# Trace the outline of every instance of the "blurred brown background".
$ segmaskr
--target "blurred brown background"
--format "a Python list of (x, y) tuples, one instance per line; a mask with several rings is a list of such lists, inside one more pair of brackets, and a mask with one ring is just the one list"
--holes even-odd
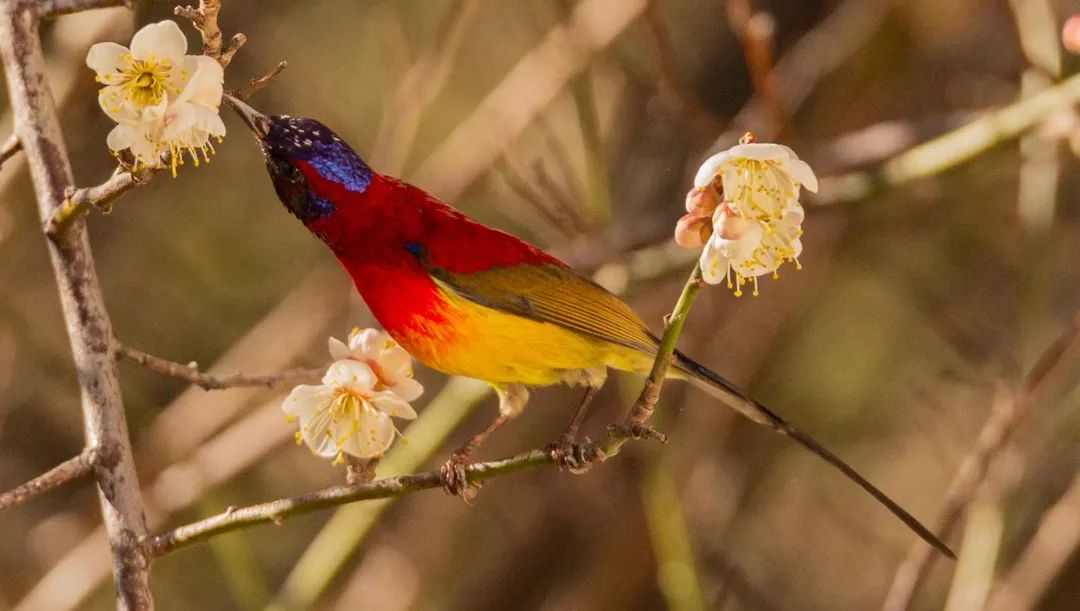
[[(773, 83), (786, 117), (783, 138), (825, 178), (866, 168), (1072, 74), (1080, 62), (1060, 49), (1059, 28), (1080, 2), (1030, 0), (752, 0), (750, 31), (738, 20), (739, 1), (706, 0), (501, 2), (494, 0), (225, 0), (221, 27), (250, 37), (225, 76), (234, 88), (286, 59), (291, 67), (251, 102), (264, 111), (317, 117), (339, 132), (379, 170), (405, 176), (486, 222), (553, 249), (626, 296), (658, 330), (694, 259), (668, 243), (693, 172), (711, 148), (730, 146), (748, 128), (768, 140), (782, 128), (753, 85), (740, 34), (758, 35), (779, 62)], [(864, 609), (880, 607), (914, 537), (864, 493), (795, 445), (724, 410), (697, 391), (672, 384), (659, 410), (668, 445), (634, 443), (617, 459), (579, 478), (546, 468), (488, 482), (472, 507), (434, 490), (413, 495), (386, 509), (352, 553), (311, 552), (310, 574), (292, 571), (333, 511), (228, 535), (157, 561), (151, 580), (160, 609), (264, 608), (267, 604), (359, 609)], [(857, 198), (833, 182), (808, 204), (803, 272), (786, 269), (754, 299), (710, 287), (694, 309), (682, 346), (815, 435), (929, 524), (943, 507), (945, 491), (993, 410), (1080, 308), (1077, 164), (1068, 140), (1077, 129), (1071, 105), (1063, 104), (1024, 139), (982, 149), (971, 162)], [(89, 220), (98, 267), (118, 336), (128, 345), (215, 371), (265, 372), (327, 363), (326, 338), (373, 322), (329, 253), (278, 205), (255, 148), (236, 117), (226, 116), (229, 134), (211, 165), (156, 179)], [(204, 392), (124, 363), (124, 393), (141, 477), (157, 530), (240, 505), (309, 491), (342, 480), (342, 471), (296, 447), (277, 404), (287, 388)], [(77, 388), (24, 163), (16, 157), (0, 170), (0, 489), (10, 488), (76, 453), (82, 444)], [(1067, 362), (995, 458), (952, 542), (978, 547), (960, 584), (996, 592), (1080, 468), (1075, 363)], [(0, 514), (0, 609), (109, 608), (113, 602), (93, 486), (83, 481)], [(78, 182), (87, 186), (105, 180), (113, 165), (84, 52), (97, 40), (127, 41), (138, 26), (170, 16), (173, 3), (155, 1), (59, 19), (45, 29), (45, 44)], [(538, 391), (524, 416), (495, 435), (480, 457), (496, 458), (552, 441), (570, 416), (578, 391)], [(430, 469), (495, 413), (492, 397), (470, 412), (476, 388), (458, 385), (447, 401), (465, 421), (456, 428), (436, 423), (394, 450)], [(1032, 598), (1043, 609), (1080, 608), (1080, 561), (1069, 562), (1075, 542), (1063, 531), (1064, 559)], [(956, 564), (938, 559), (912, 608), (967, 608), (953, 581)], [(594, 437), (630, 403), (641, 381), (616, 375), (587, 426)], [(422, 369), (426, 403), (447, 381)], [(350, 531), (364, 519), (360, 509), (335, 526)]]

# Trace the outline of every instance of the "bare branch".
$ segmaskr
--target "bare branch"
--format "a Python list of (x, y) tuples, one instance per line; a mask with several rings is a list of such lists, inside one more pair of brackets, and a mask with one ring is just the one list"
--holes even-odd
[[(1026, 378), (1022, 387), (1012, 400), (999, 404), (981, 430), (973, 448), (964, 459), (948, 490), (936, 530), (942, 539), (948, 538), (967, 509), (980, 485), (984, 480), (991, 462), (1006, 444), (1028, 414), (1034, 401), (1043, 389), (1048, 379), (1056, 372), (1066, 353), (1080, 346), (1080, 312), (1078, 312), (1072, 324), (1042, 355)], [(883, 611), (901, 611), (908, 608), (918, 588), (926, 576), (934, 557), (930, 548), (922, 545), (913, 545), (904, 562), (897, 571), (883, 606)]]
[[(101, 508), (111, 550), (117, 605), (123, 609), (152, 609), (148, 560), (138, 541), (146, 535), (145, 510), (136, 473), (111, 343), (112, 325), (105, 308), (85, 227), (77, 224), (69, 231), (53, 237), (48, 246), (81, 393), (86, 446), (99, 448), (102, 456), (96, 472)], [(0, 48), (14, 120), (14, 132), (23, 144), (34, 187), (41, 223), (47, 223), (66, 198), (66, 190), (74, 181), (46, 72), (37, 22), (38, 3), (30, 0), (11, 0), (0, 4)]]
[(235, 33), (230, 39), (222, 51), (219, 61), (223, 67), (227, 67), (231, 62), (234, 56), (243, 46), (247, 41), (247, 37), (241, 33)]
[(0, 164), (2, 164), (17, 153), (22, 150), (22, 145), (18, 138), (14, 133), (0, 146)]
[(122, 6), (132, 7), (135, 0), (41, 0), (38, 4), (38, 12), (43, 17), (55, 16), (95, 9)]
[(227, 65), (228, 61), (221, 61), (222, 52), (223, 36), (217, 21), (219, 13), (221, 9), (220, 0), (200, 0), (198, 8), (194, 8), (190, 6), (177, 6), (174, 10), (175, 15), (191, 20), (194, 25), (202, 34), (203, 44), (203, 53), (207, 56), (219, 60), (223, 67)]
[(242, 100), (246, 100), (272, 83), (278, 76), (288, 65), (286, 61), (281, 61), (268, 73), (260, 78), (251, 79), (247, 85), (229, 93)]
[(322, 369), (297, 368), (273, 374), (252, 375), (240, 373), (217, 375), (200, 372), (196, 367), (160, 358), (127, 346), (118, 344), (116, 348), (117, 357), (122, 358), (165, 376), (180, 379), (201, 387), (206, 390), (215, 390), (242, 387), (264, 386), (269, 387), (279, 383), (294, 382), (318, 379), (326, 372)]
[(75, 221), (83, 216), (92, 207), (97, 207), (104, 213), (111, 212), (111, 202), (121, 195), (134, 188), (143, 185), (153, 174), (152, 169), (136, 173), (118, 168), (109, 179), (102, 184), (91, 187), (65, 189), (65, 200), (55, 210), (44, 227), (44, 231), (50, 238), (55, 239), (67, 229)]
[[(332, 486), (309, 494), (276, 500), (240, 508), (230, 507), (220, 514), (146, 538), (143, 545), (154, 558), (218, 535), (255, 525), (269, 523), (280, 524), (287, 518), (353, 502), (392, 497), (443, 486), (444, 475), (438, 470), (416, 474), (379, 479), (366, 483)], [(548, 449), (537, 448), (505, 459), (469, 465), (465, 470), (469, 485), (476, 485), (489, 479), (527, 469), (555, 464), (551, 453)], [(630, 426), (611, 426), (604, 442), (588, 443), (583, 449), (583, 455), (596, 462), (601, 462), (616, 454), (619, 448), (628, 440), (655, 436), (648, 427)], [(606, 447), (611, 453), (604, 453)]]
[(87, 448), (77, 455), (67, 460), (45, 473), (11, 490), (0, 494), (0, 510), (25, 502), (41, 494), (74, 480), (90, 474), (93, 470), (96, 454), (94, 450)]

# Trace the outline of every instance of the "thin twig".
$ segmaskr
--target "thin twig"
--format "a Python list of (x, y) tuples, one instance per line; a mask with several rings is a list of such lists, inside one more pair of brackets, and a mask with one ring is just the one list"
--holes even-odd
[(13, 489), (0, 494), (0, 510), (25, 502), (45, 492), (69, 482), (83, 477), (92, 473), (97, 453), (93, 449), (87, 448), (77, 455), (67, 460), (45, 473), (36, 477)]
[[(986, 475), (990, 463), (1005, 445), (1028, 414), (1033, 403), (1043, 389), (1047, 381), (1058, 368), (1066, 353), (1080, 345), (1080, 312), (1078, 312), (1072, 324), (1056, 341), (1047, 348), (1025, 379), (1022, 387), (1013, 398), (998, 405), (981, 430), (973, 448), (964, 459), (949, 487), (935, 532), (943, 539), (948, 538), (965, 512)], [(918, 588), (928, 572), (934, 556), (930, 548), (920, 544), (912, 545), (904, 562), (897, 571), (883, 606), (883, 611), (901, 611), (908, 608)]]
[(14, 133), (0, 146), (0, 165), (22, 150), (22, 145), (18, 138)]
[(756, 94), (765, 104), (769, 110), (775, 125), (773, 132), (778, 140), (789, 129), (789, 118), (774, 75), (773, 40), (773, 24), (771, 16), (763, 12), (754, 12), (750, 4), (750, 0), (727, 0), (727, 14), (732, 29), (743, 47), (743, 52)]
[(217, 375), (201, 372), (195, 367), (163, 359), (124, 345), (117, 344), (116, 349), (117, 358), (122, 358), (165, 376), (183, 380), (207, 390), (215, 390), (242, 387), (273, 386), (280, 383), (319, 379), (324, 373), (324, 369), (300, 368), (288, 370), (273, 374), (254, 375), (239, 373)]
[[(380, 479), (367, 483), (333, 486), (309, 494), (238, 508), (230, 508), (220, 514), (147, 538), (144, 543), (152, 556), (159, 557), (176, 550), (221, 534), (255, 525), (269, 523), (281, 524), (285, 519), (327, 508), (358, 501), (388, 498), (442, 486), (445, 478), (439, 470), (421, 473)], [(555, 464), (550, 450), (538, 448), (504, 459), (469, 465), (466, 470), (468, 484), (477, 484), (489, 479), (527, 469)], [(620, 447), (628, 440), (646, 436), (616, 425), (610, 428), (603, 446)], [(596, 458), (601, 461), (606, 458), (601, 455)]]
[(152, 169), (135, 173), (118, 168), (107, 181), (99, 185), (75, 189), (71, 188), (66, 189), (64, 201), (55, 210), (44, 227), (44, 231), (50, 238), (55, 239), (94, 206), (104, 213), (111, 212), (111, 202), (121, 195), (134, 188), (143, 185), (153, 174)]
[(287, 61), (280, 61), (272, 70), (262, 77), (251, 79), (248, 84), (229, 93), (242, 100), (246, 100), (259, 91), (271, 84), (288, 65)]
[[(801, 106), (814, 90), (821, 80), (841, 66), (845, 60), (863, 46), (881, 26), (895, 3), (891, 0), (845, 0), (812, 30), (800, 38), (796, 44), (777, 61), (772, 72), (779, 89), (779, 96), (784, 108), (790, 113)], [(768, 119), (769, 109), (764, 100), (755, 95), (735, 116), (730, 123), (732, 127), (726, 130), (716, 139), (713, 148), (717, 150), (729, 147), (748, 129), (764, 140), (776, 139), (775, 128)]]

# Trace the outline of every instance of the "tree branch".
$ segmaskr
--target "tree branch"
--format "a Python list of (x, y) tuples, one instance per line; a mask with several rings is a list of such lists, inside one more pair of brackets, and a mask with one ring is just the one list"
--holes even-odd
[(201, 372), (195, 367), (163, 359), (124, 345), (118, 344), (116, 348), (116, 356), (134, 363), (165, 376), (183, 380), (207, 390), (215, 390), (242, 387), (264, 386), (269, 387), (279, 383), (318, 380), (326, 371), (322, 369), (306, 368), (292, 369), (273, 374), (254, 375), (239, 373), (216, 375)]
[(25, 502), (37, 496), (71, 481), (78, 479), (90, 474), (93, 470), (97, 453), (92, 448), (87, 448), (77, 455), (67, 460), (50, 470), (11, 490), (0, 494), (0, 510)]
[(230, 93), (241, 100), (246, 100), (272, 83), (278, 76), (288, 65), (286, 61), (280, 61), (272, 70), (262, 77), (251, 79), (248, 84)]
[(22, 150), (22, 145), (18, 138), (14, 133), (0, 146), (0, 164), (2, 164), (17, 153)]
[(109, 179), (102, 184), (91, 187), (65, 189), (65, 200), (55, 209), (45, 225), (44, 230), (49, 237), (54, 239), (63, 232), (76, 220), (80, 218), (92, 207), (96, 207), (104, 213), (111, 212), (111, 202), (126, 192), (144, 184), (153, 174), (153, 170), (135, 173), (118, 168)]
[(38, 11), (42, 17), (52, 17), (94, 9), (121, 6), (133, 7), (134, 0), (40, 0)]
[[(365, 483), (329, 487), (310, 494), (239, 508), (230, 508), (222, 513), (145, 539), (144, 544), (151, 556), (158, 557), (185, 546), (234, 530), (268, 522), (279, 524), (286, 518), (352, 502), (391, 497), (442, 486), (445, 478), (441, 472), (432, 471), (418, 474), (386, 478)], [(631, 439), (651, 438), (664, 442), (666, 437), (645, 424), (653, 412), (683, 324), (701, 286), (701, 270), (696, 264), (672, 312), (667, 319), (657, 356), (645, 386), (622, 425), (610, 425), (603, 441), (582, 444), (577, 455), (587, 466), (602, 462), (618, 454), (624, 444)], [(488, 479), (526, 469), (555, 464), (552, 450), (538, 448), (506, 459), (469, 465), (466, 469), (466, 478), (469, 485), (478, 484)]]
[[(154, 606), (148, 583), (149, 561), (138, 541), (146, 535), (144, 505), (134, 464), (111, 343), (113, 331), (102, 297), (84, 224), (76, 223), (66, 232), (47, 241), (82, 397), (82, 409), (87, 447), (99, 448), (101, 456), (96, 473), (103, 518), (111, 550), (118, 608), (125, 609), (149, 609)], [(41, 223), (47, 223), (66, 198), (65, 193), (74, 181), (46, 72), (38, 28), (38, 3), (30, 0), (12, 0), (0, 4), (0, 48), (14, 120), (14, 132), (23, 144), (35, 190)]]
[[(221, 61), (222, 56), (223, 36), (217, 21), (221, 9), (220, 0), (200, 0), (198, 8), (194, 8), (190, 6), (177, 6), (174, 10), (175, 15), (191, 20), (194, 25), (202, 34), (203, 44), (203, 53), (207, 56), (220, 61), (223, 67), (227, 66), (228, 61)], [(229, 56), (230, 60), (235, 50)], [(235, 36), (231, 44), (236, 41)], [(243, 41), (237, 44), (242, 45)]]
[[(1025, 379), (1022, 387), (1012, 400), (1003, 402), (990, 416), (980, 432), (974, 446), (964, 459), (947, 493), (936, 531), (942, 540), (948, 538), (962, 517), (987, 473), (989, 466), (1028, 414), (1034, 401), (1043, 389), (1048, 379), (1057, 371), (1066, 353), (1080, 346), (1080, 312), (1076, 313), (1072, 325), (1054, 342), (1047, 348)], [(908, 608), (919, 586), (925, 578), (935, 557), (930, 547), (915, 543), (911, 548), (904, 562), (897, 571), (883, 606), (883, 611), (901, 611)]]

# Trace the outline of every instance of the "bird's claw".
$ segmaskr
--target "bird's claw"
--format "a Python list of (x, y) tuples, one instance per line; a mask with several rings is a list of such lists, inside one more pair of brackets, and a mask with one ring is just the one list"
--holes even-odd
[(582, 474), (588, 472), (597, 463), (603, 461), (606, 457), (602, 449), (586, 438), (584, 443), (576, 443), (572, 437), (563, 435), (549, 446), (549, 451), (553, 461), (559, 470), (569, 472), (573, 474)]
[(449, 495), (458, 497), (469, 503), (476, 495), (480, 485), (468, 482), (466, 470), (470, 463), (468, 451), (460, 450), (454, 452), (441, 469), (444, 491)]

